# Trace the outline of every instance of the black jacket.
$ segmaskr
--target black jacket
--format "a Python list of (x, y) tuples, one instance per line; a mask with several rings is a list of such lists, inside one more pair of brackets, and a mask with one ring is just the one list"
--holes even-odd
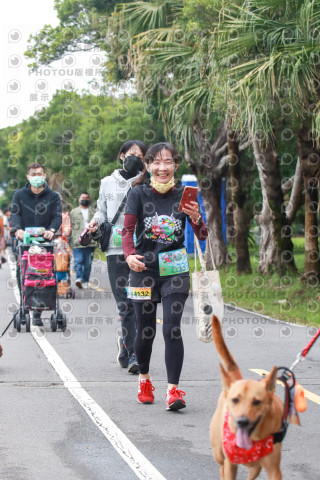
[(16, 191), (12, 199), (11, 212), (11, 219), (13, 232), (19, 229), (24, 229), (27, 227), (43, 227), (47, 230), (51, 228), (58, 230), (61, 224), (62, 218), (62, 208), (60, 199), (58, 194), (49, 188), (46, 184), (44, 189), (38, 194), (34, 194), (31, 190), (31, 186), (29, 182), (25, 187)]

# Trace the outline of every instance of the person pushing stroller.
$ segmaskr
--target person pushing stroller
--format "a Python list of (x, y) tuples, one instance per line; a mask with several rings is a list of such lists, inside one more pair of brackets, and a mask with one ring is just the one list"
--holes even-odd
[[(28, 181), (25, 187), (15, 192), (12, 200), (11, 213), (12, 231), (18, 240), (23, 241), (24, 228), (28, 227), (44, 227), (45, 229), (43, 236), (47, 241), (51, 241), (55, 233), (60, 227), (62, 219), (62, 207), (59, 195), (48, 187), (44, 166), (36, 162), (28, 164), (28, 172), (26, 176)], [(34, 311), (33, 321), (33, 325), (38, 326), (42, 326), (41, 311)], [(19, 264), (17, 267), (17, 279), (20, 292), (21, 292)]]

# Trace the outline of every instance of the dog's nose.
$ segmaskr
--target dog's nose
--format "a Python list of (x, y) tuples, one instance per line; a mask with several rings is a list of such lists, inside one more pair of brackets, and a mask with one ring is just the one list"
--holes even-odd
[(244, 429), (248, 427), (250, 423), (249, 419), (246, 417), (239, 417), (236, 422), (238, 427), (242, 429)]

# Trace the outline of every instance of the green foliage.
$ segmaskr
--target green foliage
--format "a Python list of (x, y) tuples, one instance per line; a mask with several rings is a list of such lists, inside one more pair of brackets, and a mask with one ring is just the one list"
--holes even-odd
[(154, 120), (148, 112), (148, 106), (136, 98), (125, 97), (121, 99), (103, 96), (98, 97), (88, 94), (79, 95), (74, 92), (59, 91), (53, 98), (48, 108), (18, 125), (0, 130), (0, 165), (1, 177), (5, 191), (4, 203), (10, 201), (15, 190), (23, 187), (26, 182), (27, 165), (35, 160), (45, 165), (49, 179), (54, 174), (58, 176), (63, 196), (67, 203), (74, 204), (80, 190), (88, 190), (95, 200), (98, 195), (100, 179), (121, 166), (118, 157), (118, 152), (121, 144), (130, 139), (139, 139), (148, 144), (164, 140), (162, 124)]
[(223, 6), (223, 17), (216, 34), (216, 52), (220, 67), (228, 72), (228, 79), (231, 101), (238, 106), (236, 117), (243, 129), (252, 133), (261, 128), (268, 136), (276, 129), (277, 119), (282, 116), (294, 126), (299, 119), (300, 125), (304, 122), (311, 125), (311, 117), (316, 124), (315, 105), (319, 97), (318, 88), (320, 78), (318, 66), (320, 53), (319, 34), (320, 0), (312, 0), (285, 2), (278, 0), (263, 1), (257, 0), (246, 0), (239, 5), (231, 2)]
[(189, 30), (202, 34), (202, 36), (213, 32), (219, 21), (219, 13), (223, 5), (223, 0), (186, 0), (183, 11), (183, 15), (187, 22), (187, 26)]
[(98, 48), (105, 52), (109, 52), (109, 46), (105, 39), (108, 25), (108, 18), (117, 4), (117, 0), (84, 0), (80, 1), (74, 0), (55, 0), (55, 7), (60, 22), (58, 26), (54, 27), (46, 25), (35, 35), (30, 36), (28, 49), (25, 53), (25, 56), (34, 61), (28, 65), (34, 69), (42, 65), (46, 65), (61, 58), (67, 53), (74, 51), (87, 50)]

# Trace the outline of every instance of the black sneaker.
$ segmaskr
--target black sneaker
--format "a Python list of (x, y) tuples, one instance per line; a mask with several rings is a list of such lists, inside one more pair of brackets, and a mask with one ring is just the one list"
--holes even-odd
[(129, 357), (128, 368), (128, 372), (134, 374), (138, 374), (139, 372), (139, 366), (137, 362), (135, 354), (134, 353)]
[(117, 340), (118, 349), (117, 362), (121, 368), (128, 368), (129, 360), (128, 356), (128, 352), (124, 344), (123, 339), (123, 338), (119, 336)]
[(35, 326), (43, 326), (43, 323), (41, 319), (41, 316), (39, 315), (34, 314), (33, 317), (32, 325)]

